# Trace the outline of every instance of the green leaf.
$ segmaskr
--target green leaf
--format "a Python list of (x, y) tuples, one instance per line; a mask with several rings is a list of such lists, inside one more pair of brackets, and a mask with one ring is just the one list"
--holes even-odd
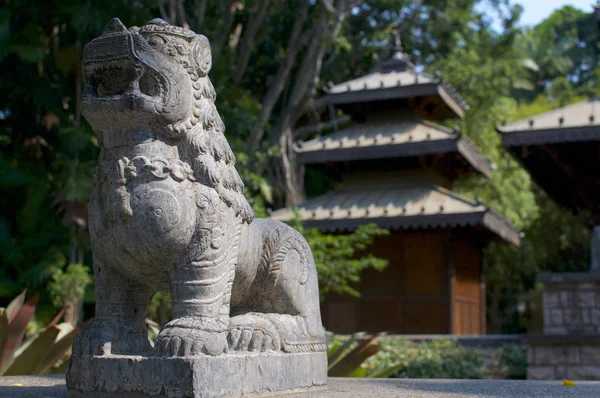
[(367, 368), (363, 366), (359, 367), (348, 377), (358, 378), (362, 378), (366, 377), (367, 373)]
[(406, 366), (403, 362), (399, 364), (382, 368), (375, 371), (366, 375), (366, 377), (373, 378), (387, 378), (391, 377), (402, 370), (406, 368)]
[(376, 354), (379, 352), (380, 346), (380, 341), (381, 333), (374, 336), (368, 336), (361, 339), (356, 347), (355, 347), (340, 360), (338, 361), (329, 369), (328, 374), (331, 377), (351, 377), (361, 366), (368, 358)]
[(70, 360), (66, 359), (57, 367), (52, 367), (47, 374), (57, 374), (64, 375), (68, 371), (69, 365), (69, 361)]
[(4, 376), (25, 375), (34, 374), (34, 372), (42, 363), (42, 362), (48, 355), (52, 349), (54, 341), (60, 332), (60, 328), (56, 326), (50, 326), (37, 335), (15, 359), (11, 366), (5, 371)]
[(53, 365), (57, 363), (60, 359), (64, 357), (71, 348), (74, 341), (80, 330), (84, 327), (86, 323), (83, 323), (74, 328), (70, 323), (63, 323), (58, 326), (60, 332), (47, 355), (39, 362), (33, 373), (36, 374), (46, 374), (51, 370)]
[(65, 310), (63, 307), (56, 316), (52, 319), (48, 325), (48, 327), (57, 325), (60, 320), (64, 314)]
[(18, 44), (14, 44), (10, 46), (9, 45), (8, 50), (17, 54), (17, 55), (23, 62), (32, 64), (38, 62), (42, 60), (45, 54), (45, 50), (46, 49), (31, 45)]
[(367, 336), (366, 334), (361, 332), (362, 333), (356, 333), (346, 340), (343, 344), (337, 343), (337, 348), (331, 350), (333, 350), (330, 355), (328, 352), (328, 368), (329, 370), (335, 366), (349, 351), (349, 347), (360, 339), (362, 339)]
[(265, 182), (263, 182), (259, 185), (259, 189), (261, 194), (267, 202), (268, 203), (273, 203), (272, 187), (268, 184)]
[(65, 74), (67, 74), (74, 70), (77, 64), (80, 62), (81, 56), (75, 45), (73, 45), (68, 47), (60, 49), (55, 56), (55, 60), (57, 68)]
[(7, 312), (4, 308), (0, 308), (0, 358), (1, 360), (3, 354), (4, 348), (8, 335), (8, 321)]
[(6, 313), (8, 320), (9, 325), (13, 320), (19, 311), (22, 307), (24, 303), (27, 290), (25, 290), (12, 300), (6, 308)]
[(7, 335), (0, 360), (0, 375), (3, 375), (12, 362), (14, 354), (19, 347), (27, 330), (27, 326), (34, 314), (39, 297), (37, 293), (34, 297), (24, 303), (8, 326)]

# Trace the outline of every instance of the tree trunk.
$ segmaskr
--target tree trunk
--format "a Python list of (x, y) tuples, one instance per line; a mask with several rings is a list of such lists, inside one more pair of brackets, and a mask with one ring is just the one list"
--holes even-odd
[(183, 4), (183, 0), (176, 0), (176, 6), (177, 20), (179, 25), (184, 28), (189, 29), (189, 23), (187, 22), (187, 18)]
[(489, 324), (492, 330), (487, 331), (489, 332), (494, 333), (501, 333), (502, 318), (500, 312), (500, 292), (497, 290), (495, 290), (492, 295), (490, 302), (489, 311), (488, 310), (489, 318)]
[(83, 304), (83, 297), (80, 297), (75, 294), (70, 294), (66, 301), (64, 316), (64, 321), (69, 323), (75, 327), (79, 322), (81, 317)]
[(235, 0), (230, 0), (225, 3), (225, 16), (223, 19), (223, 24), (219, 32), (216, 36), (216, 40), (214, 41), (212, 46), (213, 64), (216, 64), (217, 60), (225, 48), (226, 43), (228, 43), (229, 33), (233, 24), (235, 15), (237, 9), (242, 7), (242, 2)]
[(254, 16), (243, 30), (239, 48), (237, 65), (234, 71), (233, 79), (235, 83), (239, 85), (246, 70), (253, 48), (254, 41), (256, 34), (266, 15), (270, 1), (271, 0), (263, 0), (258, 10)]
[(163, 3), (159, 3), (159, 10), (161, 18), (165, 21), (169, 23), (171, 23), (170, 18), (165, 8)]
[(296, 165), (296, 158), (293, 146), (294, 142), (293, 140), (292, 127), (296, 119), (291, 111), (280, 120), (275, 129), (279, 132), (277, 143), (281, 149), (281, 157), (275, 160), (275, 165), (277, 185), (282, 189), (281, 198), (286, 207), (295, 206), (301, 203), (304, 198), (303, 173)]
[(314, 32), (314, 28), (307, 31), (301, 35), (303, 26), (306, 20), (310, 3), (310, 0), (302, 0), (298, 12), (298, 16), (294, 23), (288, 44), (288, 48), (286, 57), (280, 65), (273, 81), (269, 86), (268, 90), (263, 100), (262, 107), (257, 128), (251, 132), (248, 142), (249, 149), (257, 145), (262, 139), (264, 135), (264, 129), (270, 118), (273, 110), (281, 95), (289, 78), (289, 76), (295, 63), (298, 52), (307, 44)]
[(281, 157), (277, 165), (281, 170), (277, 175), (279, 179), (279, 186), (282, 187), (286, 206), (296, 206), (304, 199), (303, 182), (303, 170), (296, 166), (292, 129), (304, 111), (307, 104), (314, 95), (321, 69), (323, 58), (327, 50), (337, 35), (348, 12), (347, 0), (337, 0), (333, 12), (329, 4), (323, 8), (313, 36), (300, 66), (287, 104), (280, 120), (273, 130), (273, 141), (279, 144), (281, 149)]
[(169, 23), (173, 25), (175, 25), (177, 21), (177, 6), (176, 4), (177, 0), (169, 0), (168, 5), (168, 9)]
[(243, 27), (242, 23), (238, 23), (233, 31), (230, 35), (229, 46), (232, 52), (235, 52), (239, 42)]
[(206, 11), (208, 0), (200, 0), (197, 9), (198, 11), (196, 19), (196, 29), (197, 33), (202, 33), (203, 31), (203, 27)]

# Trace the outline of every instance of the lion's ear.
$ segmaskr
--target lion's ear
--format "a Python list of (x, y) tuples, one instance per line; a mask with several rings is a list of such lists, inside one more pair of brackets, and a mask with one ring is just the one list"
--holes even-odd
[(203, 35), (197, 35), (194, 44), (192, 56), (196, 65), (199, 74), (204, 75), (208, 74), (212, 65), (212, 57), (210, 45), (209, 40)]

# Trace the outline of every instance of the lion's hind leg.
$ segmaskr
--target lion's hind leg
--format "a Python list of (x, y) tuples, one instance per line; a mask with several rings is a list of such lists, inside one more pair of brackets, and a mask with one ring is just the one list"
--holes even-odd
[(230, 349), (236, 351), (271, 350), (290, 352), (321, 351), (325, 350), (325, 339), (320, 316), (318, 285), (316, 269), (310, 248), (302, 236), (292, 228), (278, 221), (262, 219), (251, 223), (249, 236), (258, 237), (261, 245), (260, 256), (256, 256), (256, 264), (239, 264), (239, 266), (256, 267), (256, 273), (243, 303), (238, 303), (230, 322), (228, 341)]

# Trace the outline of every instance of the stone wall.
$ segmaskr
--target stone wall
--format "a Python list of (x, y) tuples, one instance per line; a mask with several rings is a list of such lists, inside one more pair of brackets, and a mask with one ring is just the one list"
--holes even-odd
[(543, 296), (543, 308), (544, 326), (542, 335), (531, 335), (527, 337), (528, 349), (528, 379), (539, 380), (567, 379), (578, 380), (600, 380), (600, 273), (552, 273), (539, 275), (537, 280), (544, 283)]
[(560, 339), (542, 336), (534, 340), (533, 339), (528, 342), (528, 366), (527, 373), (528, 379), (537, 380), (551, 380), (560, 379), (583, 380), (600, 380), (600, 338), (596, 339), (587, 339), (587, 341), (574, 341), (568, 342), (564, 339)]
[(591, 335), (600, 334), (600, 277), (594, 273), (585, 273), (543, 274), (537, 279), (544, 282), (543, 300), (544, 316), (544, 335), (565, 335), (578, 334)]

